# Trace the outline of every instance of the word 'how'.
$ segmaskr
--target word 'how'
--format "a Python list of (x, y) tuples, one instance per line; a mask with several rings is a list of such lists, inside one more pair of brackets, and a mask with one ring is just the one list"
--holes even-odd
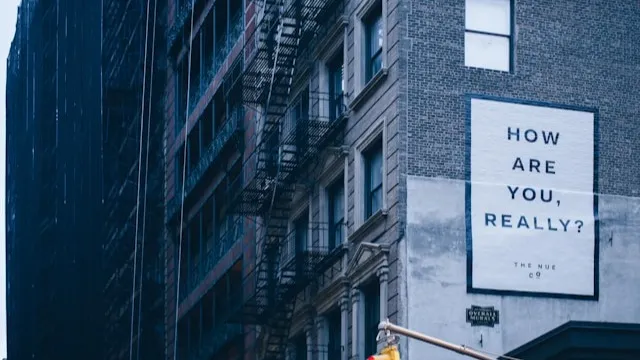
[(545, 144), (557, 145), (559, 138), (559, 132), (543, 131), (545, 130), (539, 132), (533, 129), (527, 129), (521, 132), (520, 128), (511, 129), (513, 128), (508, 127), (507, 132), (507, 140), (514, 141), (518, 141), (522, 140), (531, 143), (535, 143), (541, 139)]

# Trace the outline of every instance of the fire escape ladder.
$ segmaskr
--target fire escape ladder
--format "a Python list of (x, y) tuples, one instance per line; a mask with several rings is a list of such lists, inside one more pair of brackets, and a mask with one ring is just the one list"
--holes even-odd
[[(291, 203), (295, 194), (295, 181), (302, 162), (314, 157), (330, 127), (329, 122), (312, 119), (310, 103), (328, 99), (314, 99), (307, 93), (299, 103), (304, 105), (297, 107), (298, 100), (291, 102), (293, 82), (302, 48), (309, 38), (316, 35), (318, 17), (333, 0), (263, 0), (257, 28), (245, 46), (252, 49), (241, 76), (243, 97), (246, 104), (261, 106), (261, 115), (255, 149), (244, 162), (242, 173), (235, 181), (229, 196), (235, 212), (244, 215), (257, 216), (263, 219), (257, 246), (256, 262), (251, 273), (245, 278), (244, 291), (248, 296), (234, 320), (260, 326), (256, 350), (257, 360), (284, 360), (289, 334), (297, 297), (315, 277), (315, 271), (328, 252), (319, 245), (312, 249), (313, 238), (302, 241), (309, 246), (301, 246), (290, 230)], [(316, 110), (320, 116), (328, 111)], [(313, 232), (309, 226), (308, 235)], [(254, 45), (253, 36), (257, 37)]]

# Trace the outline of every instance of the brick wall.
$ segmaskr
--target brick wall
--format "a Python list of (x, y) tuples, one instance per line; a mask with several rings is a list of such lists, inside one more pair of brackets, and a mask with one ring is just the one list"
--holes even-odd
[(584, 4), (573, 1), (519, 0), (515, 2), (515, 20), (514, 73), (509, 73), (464, 67), (465, 0), (438, 0), (427, 2), (414, 0), (409, 2), (408, 29), (408, 75), (407, 80), (408, 102), (408, 174), (413, 175), (464, 179), (465, 113), (464, 93), (469, 92), (515, 98), (598, 108), (600, 115), (600, 157), (599, 182), (601, 192), (622, 195), (640, 195), (640, 183), (627, 181), (637, 178), (639, 169), (634, 160), (640, 152), (640, 143), (632, 140), (640, 136), (640, 127), (633, 125), (640, 108), (637, 99), (637, 85), (640, 81), (638, 70), (640, 49), (633, 37), (640, 28), (640, 10), (635, 2), (594, 1)]

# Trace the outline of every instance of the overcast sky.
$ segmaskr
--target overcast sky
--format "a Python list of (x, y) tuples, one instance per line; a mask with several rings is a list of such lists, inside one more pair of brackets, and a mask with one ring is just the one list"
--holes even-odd
[(5, 94), (6, 84), (6, 62), (11, 42), (14, 36), (17, 11), (17, 7), (21, 0), (2, 0), (0, 7), (0, 58), (2, 61), (0, 64), (0, 100), (2, 104), (0, 107), (0, 119), (1, 123), (0, 130), (0, 357), (5, 359), (7, 354), (6, 341), (6, 296), (5, 291), (6, 287), (5, 282), (6, 277), (5, 254), (5, 164), (5, 158), (6, 148), (5, 144), (6, 134), (6, 98)]

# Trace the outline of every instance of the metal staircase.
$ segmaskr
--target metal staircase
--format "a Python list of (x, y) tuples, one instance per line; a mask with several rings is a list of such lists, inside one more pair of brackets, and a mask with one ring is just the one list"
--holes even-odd
[[(229, 89), (241, 86), (244, 103), (259, 109), (255, 149), (245, 159), (241, 173), (232, 183), (228, 196), (232, 211), (239, 214), (262, 218), (257, 245), (256, 263), (244, 280), (244, 300), (232, 317), (232, 321), (259, 326), (259, 336), (255, 347), (258, 360), (282, 360), (289, 340), (289, 331), (297, 297), (317, 275), (318, 267), (327, 251), (311, 245), (302, 249), (289, 247), (292, 234), (289, 230), (290, 204), (294, 196), (301, 169), (316, 155), (343, 121), (329, 122), (321, 118), (322, 111), (315, 112), (308, 106), (301, 110), (292, 105), (291, 93), (300, 55), (311, 42), (309, 40), (319, 35), (319, 25), (327, 11), (336, 0), (261, 0), (256, 30), (245, 36), (245, 47), (239, 61), (244, 64), (242, 72), (230, 71), (225, 83)], [(313, 105), (314, 96), (307, 95), (302, 101)]]

